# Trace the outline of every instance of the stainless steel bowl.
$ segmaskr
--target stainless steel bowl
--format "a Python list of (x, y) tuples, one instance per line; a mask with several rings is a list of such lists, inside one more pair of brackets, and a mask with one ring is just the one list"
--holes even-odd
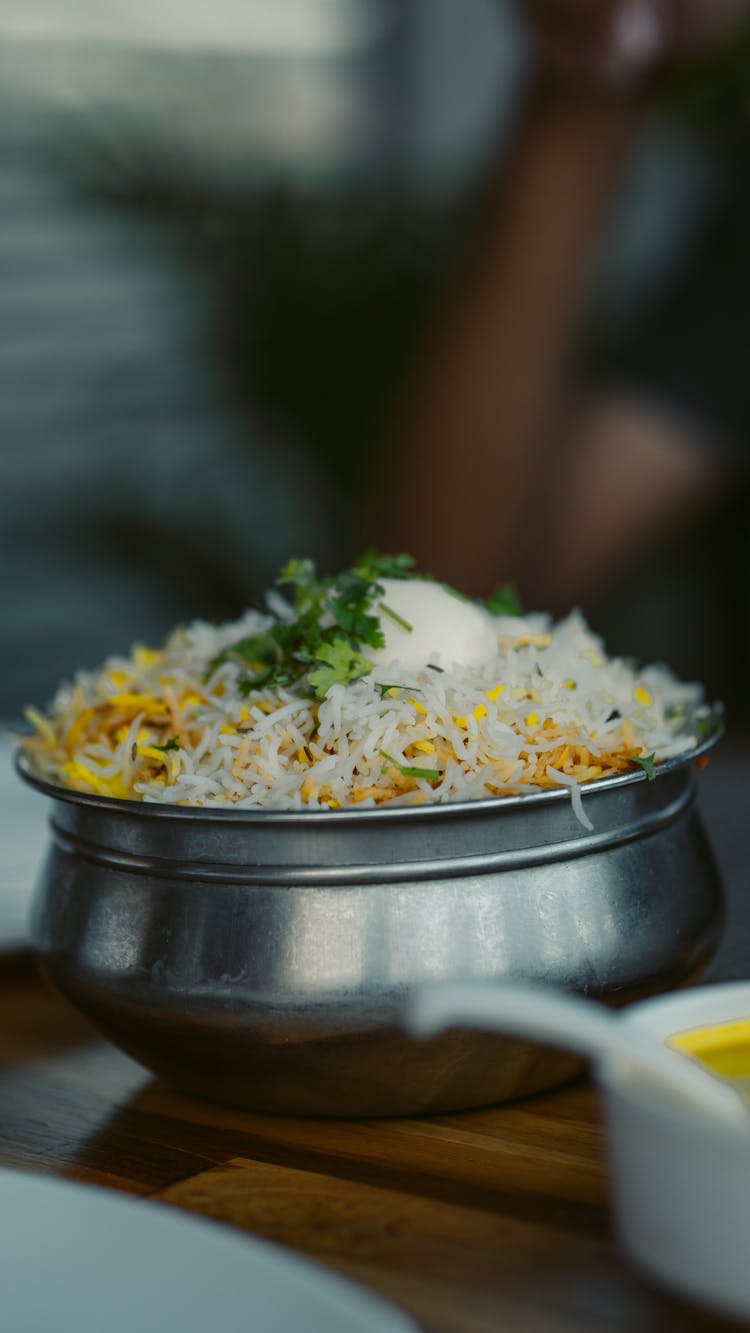
[(423, 1043), (412, 1040), (399, 1025), (405, 999), (424, 981), (542, 980), (620, 1003), (665, 989), (701, 968), (716, 946), (722, 915), (722, 895), (714, 861), (696, 812), (694, 759), (716, 739), (716, 733), (697, 751), (661, 766), (655, 782), (636, 772), (588, 786), (583, 802), (595, 830), (583, 828), (564, 789), (525, 796), (413, 808), (287, 812), (224, 811), (145, 804), (76, 793), (35, 778), (23, 757), (17, 763), (23, 778), (53, 801), (52, 841), (37, 889), (32, 916), (33, 941), (44, 971), (62, 993), (120, 1047), (158, 1074), (193, 1094), (271, 1112), (345, 1116), (438, 1112), (497, 1102), (546, 1088), (570, 1076), (577, 1067), (571, 1056), (502, 1036), (455, 1030)]

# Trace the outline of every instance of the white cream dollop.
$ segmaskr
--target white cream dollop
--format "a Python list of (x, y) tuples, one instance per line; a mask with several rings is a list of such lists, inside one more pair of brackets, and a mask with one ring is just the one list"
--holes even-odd
[[(449, 591), (441, 584), (427, 580), (383, 578), (379, 581), (384, 590), (377, 600), (374, 613), (378, 614), (385, 639), (384, 647), (376, 650), (366, 649), (368, 658), (375, 666), (385, 666), (396, 660), (407, 670), (422, 670), (429, 662), (447, 668), (457, 665), (484, 664), (496, 656), (498, 651), (498, 635), (496, 618), (483, 608)], [(402, 627), (384, 611), (381, 603), (410, 625), (411, 629)]]

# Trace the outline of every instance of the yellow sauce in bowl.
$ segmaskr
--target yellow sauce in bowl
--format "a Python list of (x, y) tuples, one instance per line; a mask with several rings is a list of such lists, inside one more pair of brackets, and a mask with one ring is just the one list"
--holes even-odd
[(750, 1106), (750, 1016), (692, 1029), (672, 1035), (667, 1041), (668, 1045), (695, 1060), (716, 1076), (730, 1083)]

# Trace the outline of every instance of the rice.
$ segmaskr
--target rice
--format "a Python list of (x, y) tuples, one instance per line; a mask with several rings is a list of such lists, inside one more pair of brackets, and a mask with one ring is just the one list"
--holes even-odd
[(218, 627), (199, 620), (175, 632), (159, 650), (136, 646), (128, 657), (110, 657), (99, 670), (81, 673), (59, 689), (46, 714), (27, 709), (36, 733), (21, 742), (36, 774), (78, 791), (163, 804), (263, 810), (330, 809), (459, 801), (567, 787), (581, 823), (591, 825), (581, 803), (581, 786), (601, 779), (684, 753), (696, 746), (695, 719), (707, 713), (699, 685), (681, 683), (663, 666), (639, 670), (625, 659), (611, 658), (577, 611), (555, 624), (547, 617), (496, 617), (497, 651), (491, 660), (460, 667), (407, 670), (396, 660), (346, 684), (333, 684), (322, 699), (309, 698), (302, 683), (247, 690), (240, 664), (231, 658), (212, 666), (218, 654), (244, 637), (268, 630), (275, 617), (251, 610), (239, 620)]

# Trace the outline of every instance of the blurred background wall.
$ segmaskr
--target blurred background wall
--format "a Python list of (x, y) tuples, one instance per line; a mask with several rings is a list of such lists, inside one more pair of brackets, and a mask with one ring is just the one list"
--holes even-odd
[[(327, 567), (352, 554), (366, 470), (453, 264), (469, 233), (486, 161), (509, 139), (528, 68), (527, 42), (512, 4), (485, 0), (215, 0), (209, 8), (170, 0), (0, 0), (0, 556), (3, 572), (3, 649), (0, 661), (0, 716), (13, 717), (25, 701), (45, 702), (59, 679), (137, 641), (158, 640), (178, 619), (228, 617), (256, 598), (288, 555), (311, 554)], [(669, 661), (683, 675), (701, 677), (747, 723), (748, 611), (745, 491), (740, 487), (731, 501), (683, 535), (589, 612), (615, 650)], [(590, 302), (592, 328), (614, 331), (632, 326), (698, 228), (714, 187), (715, 163), (679, 118), (657, 117), (627, 177), (614, 225), (602, 249)]]

